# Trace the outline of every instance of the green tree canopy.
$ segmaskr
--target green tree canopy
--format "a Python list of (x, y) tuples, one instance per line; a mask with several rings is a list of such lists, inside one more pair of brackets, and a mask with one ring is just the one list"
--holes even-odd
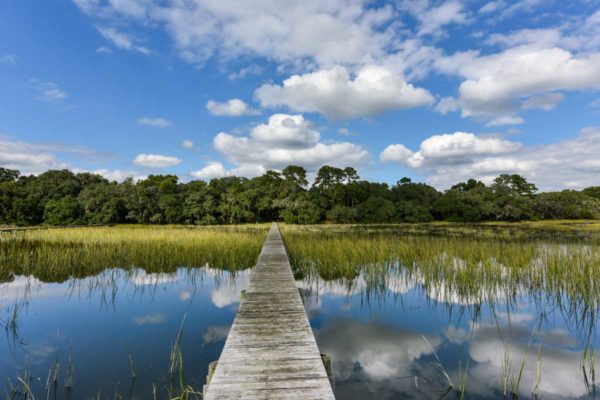
[(231, 176), (205, 181), (180, 182), (176, 175), (151, 175), (139, 181), (128, 179), (122, 182), (112, 182), (99, 175), (91, 173), (74, 173), (67, 170), (51, 170), (38, 175), (23, 176), (17, 171), (0, 167), (0, 224), (22, 225), (49, 224), (53, 225), (122, 223), (167, 224), (230, 224), (283, 220), (290, 223), (310, 224), (325, 221), (339, 223), (371, 223), (416, 222), (439, 220), (476, 222), (480, 221), (567, 218), (599, 218), (600, 186), (593, 186), (580, 191), (569, 190), (560, 192), (537, 193), (537, 187), (519, 175), (499, 175), (489, 187), (480, 181), (473, 179), (458, 183), (443, 193), (428, 184), (415, 182), (404, 176), (394, 185), (361, 179), (355, 168), (324, 166), (319, 169), (309, 189), (308, 172), (302, 166), (290, 165), (279, 171), (270, 170), (252, 179)]
[(0, 183), (5, 182), (14, 181), (20, 176), (20, 172), (18, 170), (14, 170), (0, 167)]

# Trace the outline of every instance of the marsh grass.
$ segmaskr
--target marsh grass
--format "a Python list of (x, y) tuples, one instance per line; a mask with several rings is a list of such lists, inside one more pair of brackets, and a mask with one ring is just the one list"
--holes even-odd
[[(0, 319), (10, 337), (18, 337), (18, 315), (29, 300), (30, 286), (39, 280), (47, 282), (68, 282), (67, 296), (88, 297), (99, 296), (103, 307), (114, 306), (120, 281), (125, 278), (132, 296), (147, 291), (152, 295), (163, 280), (181, 272), (194, 293), (208, 272), (218, 287), (227, 274), (218, 270), (237, 271), (254, 266), (267, 232), (268, 225), (250, 225), (244, 226), (210, 227), (195, 228), (175, 226), (161, 227), (125, 226), (22, 231), (0, 234), (0, 282), (13, 280), (20, 275), (27, 280), (24, 290), (15, 301), (14, 308), (3, 308)], [(49, 398), (60, 393), (67, 398), (74, 396), (76, 368), (70, 350), (61, 364), (57, 344), (56, 357), (43, 377), (32, 379), (28, 368), (16, 378), (15, 384), (8, 380), (7, 398), (35, 398)], [(167, 373), (170, 381), (168, 388), (154, 387), (152, 396), (173, 399), (202, 399), (202, 393), (186, 383), (184, 377), (184, 359), (181, 344), (183, 320), (171, 349)], [(117, 385), (113, 398), (132, 398), (133, 386), (138, 376), (134, 363), (134, 355), (127, 350), (130, 381), (129, 396), (120, 394)], [(137, 285), (135, 280), (142, 280), (144, 285)], [(107, 398), (99, 392), (97, 398)]]
[(583, 353), (581, 358), (580, 365), (584, 379), (584, 383), (589, 395), (595, 399), (596, 394), (595, 361), (594, 349), (590, 346), (586, 346)]
[(96, 274), (107, 268), (117, 267), (125, 269), (142, 268), (149, 272), (173, 272), (180, 266), (199, 267), (209, 264), (212, 268), (227, 269), (244, 269), (254, 266), (267, 231), (267, 225), (249, 225), (247, 226), (209, 227), (153, 226), (128, 226), (41, 230), (4, 233), (0, 235), (0, 281), (9, 281), (16, 275), (32, 275), (45, 282), (62, 282), (72, 277), (80, 278)]
[[(386, 293), (391, 281), (424, 290), (438, 303), (467, 305), (509, 303), (521, 294), (527, 294), (534, 301), (558, 307), (566, 312), (566, 320), (581, 326), (582, 331), (589, 331), (595, 321), (600, 298), (600, 248), (596, 239), (596, 227), (583, 234), (565, 223), (559, 228), (567, 233), (556, 234), (557, 228), (547, 224), (529, 229), (518, 225), (488, 224), (478, 226), (449, 224), (361, 226), (282, 226), (282, 232), (296, 276), (310, 278), (317, 275), (326, 280), (345, 280), (350, 291), (358, 276), (364, 278), (368, 297)], [(109, 267), (123, 268), (129, 273), (140, 267), (149, 272), (175, 272), (180, 266), (201, 267), (208, 263), (211, 267), (235, 270), (253, 266), (263, 243), (267, 225), (235, 227), (205, 227), (201, 228), (121, 226), (108, 228), (56, 229), (0, 234), (0, 279), (10, 280), (14, 274), (31, 275), (46, 281), (58, 281), (97, 274)], [(169, 377), (168, 394), (171, 399), (200, 399), (202, 394), (185, 384), (181, 343), (183, 321), (171, 346), (167, 372)], [(507, 397), (519, 392), (525, 358), (515, 367), (507, 352), (503, 361), (502, 391)], [(435, 355), (441, 371), (448, 384), (448, 391), (464, 399), (469, 362), (458, 367), (458, 378), (456, 386)], [(581, 357), (581, 368), (590, 394), (595, 393), (595, 361), (592, 347)], [(108, 302), (115, 297), (115, 282), (120, 270), (114, 269), (115, 276), (90, 285), (86, 290), (102, 290)], [(46, 379), (46, 395), (50, 394), (49, 385), (53, 383), (55, 394), (60, 368), (57, 349), (56, 360)], [(73, 366), (70, 356), (62, 370), (68, 392), (73, 384)], [(541, 371), (541, 345), (537, 350), (536, 384), (532, 396), (537, 397)], [(135, 379), (133, 359), (129, 352), (130, 375)], [(28, 390), (19, 379), (19, 393)], [(122, 398), (115, 388), (115, 398)], [(154, 399), (157, 387), (153, 386)]]
[[(551, 225), (544, 224), (533, 229), (507, 227), (500, 223), (498, 233), (481, 226), (477, 227), (437, 224), (443, 228), (432, 234), (423, 226), (408, 227), (404, 226), (283, 226), (282, 233), (296, 276), (307, 280), (320, 279), (345, 284), (349, 294), (356, 294), (354, 285), (369, 302), (384, 298), (391, 292), (405, 293), (413, 289), (425, 294), (432, 305), (446, 307), (451, 314), (454, 307), (471, 310), (473, 322), (477, 322), (482, 305), (487, 306), (498, 324), (495, 308), (506, 309), (510, 326), (510, 310), (518, 310), (519, 304), (525, 299), (539, 311), (539, 323), (532, 335), (522, 358), (516, 359), (507, 349), (499, 361), (501, 366), (499, 394), (507, 398), (519, 398), (527, 357), (548, 314), (558, 310), (566, 324), (576, 330), (582, 343), (587, 336), (589, 342), (595, 329), (600, 303), (600, 243), (596, 241), (596, 228), (584, 235), (577, 232), (545, 236), (538, 233), (552, 231)], [(595, 396), (596, 386), (594, 348), (588, 345), (583, 352), (580, 368), (590, 396)], [(454, 392), (458, 398), (464, 398), (469, 359), (464, 370), (459, 364), (457, 386), (448, 376), (438, 359), (435, 365), (442, 374), (450, 392)], [(533, 398), (539, 397), (542, 368), (542, 342), (536, 346), (535, 380), (530, 393)], [(504, 340), (502, 331), (498, 325), (499, 337)], [(571, 227), (560, 227), (569, 232)]]
[(426, 291), (437, 301), (457, 304), (508, 303), (520, 294), (527, 294), (534, 301), (552, 304), (566, 312), (576, 325), (586, 318), (597, 314), (600, 297), (600, 246), (594, 244), (533, 239), (493, 239), (469, 235), (430, 236), (407, 234), (403, 231), (384, 229), (347, 227), (327, 228), (284, 226), (283, 235), (297, 277), (317, 274), (325, 280), (344, 279), (350, 282), (361, 274), (367, 282), (367, 294), (385, 293), (391, 280), (403, 280)]
[(183, 361), (183, 357), (181, 349), (181, 343), (186, 315), (184, 315), (176, 338), (172, 345), (171, 345), (169, 361), (170, 392), (173, 390), (174, 376), (176, 372), (179, 372), (179, 381), (181, 392), (185, 392), (184, 379)]
[(579, 241), (583, 240), (600, 244), (600, 220), (547, 220), (543, 221), (501, 222), (466, 223), (446, 222), (387, 224), (333, 224), (311, 225), (284, 225), (284, 227), (295, 230), (322, 232), (354, 232), (363, 234), (376, 233), (385, 233), (395, 235), (413, 235), (470, 237), (511, 240), (536, 239), (544, 239), (568, 241)]

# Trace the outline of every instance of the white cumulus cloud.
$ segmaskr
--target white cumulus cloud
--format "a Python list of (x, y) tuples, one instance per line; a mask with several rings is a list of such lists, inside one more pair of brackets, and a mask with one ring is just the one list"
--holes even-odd
[(213, 115), (219, 116), (236, 117), (247, 115), (255, 115), (259, 114), (259, 111), (251, 108), (250, 106), (240, 99), (235, 98), (229, 100), (225, 102), (218, 102), (213, 100), (209, 100), (206, 104), (206, 109)]
[(518, 125), (524, 123), (524, 119), (521, 117), (514, 115), (501, 115), (490, 120), (486, 125), (489, 126), (497, 126), (514, 125)]
[(517, 142), (495, 137), (478, 136), (470, 133), (458, 132), (453, 134), (435, 135), (423, 141), (418, 151), (414, 152), (401, 144), (390, 145), (380, 155), (381, 162), (397, 162), (426, 174), (429, 183), (441, 188), (446, 188), (458, 182), (473, 178), (489, 183), (497, 176), (504, 173), (515, 173), (523, 175), (543, 190), (560, 190), (566, 188), (579, 189), (600, 184), (598, 156), (600, 152), (600, 128), (586, 128), (577, 136), (551, 144), (532, 146), (524, 146)]
[(436, 4), (429, 1), (413, 0), (403, 0), (399, 2), (401, 8), (410, 12), (419, 22), (418, 35), (441, 35), (445, 32), (443, 30), (447, 25), (458, 24), (463, 24), (468, 22), (468, 15), (460, 1), (447, 1)]
[(23, 173), (38, 173), (50, 169), (57, 169), (66, 168), (67, 164), (59, 160), (55, 154), (35, 144), (0, 137), (0, 165), (6, 168), (19, 170)]
[(302, 75), (295, 75), (285, 80), (282, 85), (267, 84), (260, 87), (256, 90), (255, 95), (263, 107), (285, 106), (294, 111), (303, 112), (319, 112), (333, 119), (349, 119), (376, 115), (392, 110), (412, 108), (430, 104), (434, 99), (427, 90), (413, 86), (400, 77), (382, 67), (373, 66), (363, 67), (353, 79), (348, 70), (340, 65), (332, 68)]
[(527, 47), (520, 47), (507, 50), (501, 53), (477, 58), (471, 64), (461, 67), (461, 73), (468, 79), (459, 86), (460, 96), (463, 108), (463, 116), (473, 116), (489, 114), (507, 114), (517, 111), (521, 105), (519, 98), (534, 96), (548, 91), (565, 90), (579, 90), (591, 88), (600, 88), (600, 54), (594, 54), (578, 57), (566, 50), (555, 48), (539, 50), (533, 50)]
[(201, 170), (203, 175), (212, 172), (250, 176), (258, 175), (269, 169), (281, 169), (290, 164), (301, 165), (312, 172), (324, 164), (343, 167), (348, 166), (360, 166), (369, 161), (370, 156), (367, 150), (360, 146), (349, 142), (321, 143), (320, 138), (320, 133), (314, 129), (311, 123), (305, 120), (302, 115), (273, 114), (266, 123), (260, 124), (253, 128), (247, 137), (240, 137), (224, 132), (217, 134), (213, 141), (214, 146), (227, 160), (236, 165), (235, 169), (231, 171), (225, 171), (216, 164), (209, 164), (207, 171)]
[(74, 172), (89, 172), (100, 175), (109, 180), (110, 181), (114, 181), (121, 182), (128, 178), (131, 178), (135, 181), (139, 181), (147, 178), (147, 176), (141, 174), (135, 171), (123, 170), (117, 169), (113, 170), (105, 168), (100, 168), (102, 169), (90, 170), (92, 171), (74, 169)]
[[(444, 113), (460, 110), (463, 117), (470, 117), (486, 122), (490, 125), (510, 125), (524, 122), (521, 112), (533, 109), (552, 111), (563, 99), (568, 92), (600, 89), (600, 10), (589, 15), (575, 17), (567, 23), (539, 28), (527, 28), (490, 34), (484, 41), (484, 47), (489, 46), (492, 51), (483, 48), (457, 52), (448, 56), (439, 53), (434, 56), (433, 67), (445, 75), (455, 75), (462, 78), (455, 103), (451, 98), (439, 102), (437, 111)], [(479, 11), (488, 12), (498, 9), (511, 14), (521, 7), (534, 7), (542, 2), (538, 0), (531, 0), (512, 6), (504, 1), (490, 2)]]
[(564, 95), (560, 93), (549, 93), (543, 95), (535, 96), (531, 97), (523, 102), (522, 108), (525, 110), (530, 109), (539, 109), (549, 111), (553, 109), (564, 99)]
[[(246, 0), (242, 8), (237, 0), (208, 1), (194, 0), (185, 1), (119, 0), (102, 1), (94, 0), (73, 0), (83, 12), (102, 22), (103, 26), (114, 26), (126, 20), (144, 26), (162, 27), (173, 42), (178, 53), (184, 60), (201, 64), (214, 55), (227, 59), (246, 55), (264, 57), (287, 64), (296, 65), (312, 62), (322, 65), (331, 65), (335, 63), (355, 64), (361, 60), (365, 63), (372, 59), (385, 55), (385, 49), (396, 41), (392, 33), (398, 28), (393, 24), (396, 13), (392, 5), (372, 6), (353, 0), (307, 0), (303, 1), (257, 0)], [(127, 49), (135, 49), (135, 45), (129, 36), (110, 28), (101, 28), (105, 37)]]
[(193, 177), (204, 180), (209, 180), (226, 176), (229, 174), (225, 167), (221, 163), (217, 162), (210, 162), (204, 167), (198, 171), (194, 171), (190, 173)]
[(521, 144), (495, 137), (486, 137), (464, 132), (456, 132), (452, 134), (447, 134), (435, 135), (423, 141), (420, 146), (419, 151), (413, 152), (401, 144), (390, 145), (380, 154), (380, 161), (394, 161), (399, 162), (411, 167), (417, 168), (429, 165), (435, 165), (440, 163), (447, 164), (456, 164), (478, 156), (488, 156), (515, 152), (521, 148)]
[(175, 166), (181, 163), (182, 160), (176, 157), (168, 156), (153, 154), (140, 154), (133, 159), (133, 163), (139, 166), (154, 168), (162, 168)]
[(460, 104), (458, 100), (452, 97), (445, 97), (441, 99), (440, 100), (435, 107), (435, 111), (443, 115), (445, 115), (450, 112), (454, 112), (460, 109)]
[(393, 144), (388, 146), (384, 149), (380, 155), (380, 161), (385, 162), (397, 162), (402, 163), (408, 165), (411, 159), (415, 154), (409, 149), (405, 146), (401, 144)]
[[(434, 62), (436, 68), (442, 73), (460, 76), (463, 80), (459, 86), (456, 107), (444, 108), (441, 102), (438, 110), (443, 113), (460, 109), (463, 117), (472, 117), (486, 121), (491, 125), (505, 125), (522, 123), (524, 119), (517, 114), (523, 111), (534, 109), (549, 111), (555, 108), (562, 100), (567, 92), (600, 89), (600, 38), (600, 10), (585, 18), (581, 17), (574, 23), (542, 28), (529, 28), (503, 33), (492, 33), (484, 43), (497, 50), (490, 52), (475, 50), (458, 52), (450, 56), (438, 56)], [(499, 3), (498, 7), (505, 7), (504, 2), (494, 2), (483, 8), (490, 8)]]

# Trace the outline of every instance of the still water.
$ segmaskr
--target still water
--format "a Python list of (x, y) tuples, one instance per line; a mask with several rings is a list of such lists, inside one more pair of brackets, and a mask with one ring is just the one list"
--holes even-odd
[[(460, 398), (460, 386), (465, 386), (465, 398), (494, 399), (516, 390), (522, 398), (540, 397), (545, 399), (590, 398), (594, 394), (592, 349), (599, 346), (595, 331), (596, 314), (582, 319), (561, 309), (556, 302), (533, 298), (518, 289), (510, 300), (494, 295), (495, 302), (478, 303), (424, 284), (416, 272), (409, 273), (397, 264), (385, 277), (385, 284), (373, 289), (362, 272), (352, 279), (324, 280), (315, 274), (297, 280), (320, 350), (332, 357), (336, 397), (342, 399)], [(33, 277), (18, 276), (9, 282), (0, 283), (0, 314), (4, 337), (0, 345), (0, 393), (7, 398), (25, 398), (25, 381), (36, 398), (46, 398), (48, 389), (51, 398), (122, 398), (126, 399), (171, 398), (188, 385), (201, 391), (209, 363), (218, 358), (239, 303), (240, 292), (248, 286), (250, 270), (231, 272), (206, 267), (193, 269), (181, 268), (174, 273), (148, 273), (141, 269), (131, 270), (109, 269), (97, 275), (58, 283), (44, 283)]]
[[(69, 280), (63, 283), (43, 283), (32, 277), (18, 277), (12, 282), (0, 284), (0, 301), (2, 305), (2, 319), (7, 326), (5, 338), (0, 347), (0, 375), (4, 387), (9, 393), (11, 384), (21, 391), (23, 384), (16, 379), (30, 373), (31, 387), (38, 396), (44, 398), (47, 379), (58, 355), (60, 362), (58, 385), (59, 398), (66, 398), (69, 362), (71, 357), (73, 383), (70, 395), (72, 399), (111, 398), (118, 392), (122, 398), (149, 399), (155, 390), (158, 398), (168, 398), (168, 390), (172, 385), (174, 394), (179, 388), (179, 357), (177, 353), (173, 380), (171, 384), (171, 350), (176, 343), (179, 330), (183, 325), (180, 346), (185, 384), (201, 389), (206, 377), (208, 363), (218, 358), (239, 303), (240, 291), (247, 287), (250, 270), (232, 273), (207, 267), (199, 269), (180, 269), (175, 273), (147, 273), (142, 270), (126, 271), (112, 268), (92, 277)], [(14, 331), (11, 322), (15, 305), (17, 309)], [(51, 383), (51, 393), (55, 386)]]
[[(558, 308), (550, 309), (539, 303), (534, 305), (528, 297), (518, 295), (510, 302), (485, 305), (468, 303), (459, 297), (424, 288), (418, 280), (401, 273), (395, 278), (389, 279), (384, 292), (366, 294), (367, 283), (362, 275), (350, 282), (326, 282), (316, 279), (307, 286), (306, 281), (298, 284), (312, 291), (306, 306), (321, 351), (331, 356), (336, 380), (335, 392), (339, 399), (381, 398), (386, 399), (460, 397), (460, 384), (464, 382), (465, 398), (490, 399), (501, 398), (513, 388), (524, 398), (540, 397), (545, 399), (588, 398), (593, 388), (585, 384), (582, 368), (582, 355), (587, 343), (589, 348), (598, 345), (594, 333), (590, 339), (589, 327), (567, 320)], [(451, 384), (455, 389), (448, 392)]]

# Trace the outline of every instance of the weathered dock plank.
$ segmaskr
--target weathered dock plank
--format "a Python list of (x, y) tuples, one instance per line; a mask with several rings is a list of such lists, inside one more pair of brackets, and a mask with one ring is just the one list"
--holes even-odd
[(237, 314), (212, 377), (205, 389), (204, 399), (334, 399), (333, 392), (301, 299), (293, 275), (287, 254), (277, 225), (273, 223), (271, 227)]

